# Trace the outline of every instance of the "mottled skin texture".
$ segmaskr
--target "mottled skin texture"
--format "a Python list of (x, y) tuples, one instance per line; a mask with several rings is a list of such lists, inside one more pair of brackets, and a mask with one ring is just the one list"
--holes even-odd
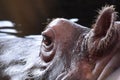
[(102, 9), (99, 13), (99, 15), (96, 20), (95, 23), (91, 29), (72, 22), (68, 20), (61, 18), (54, 19), (51, 23), (47, 25), (46, 29), (42, 32), (42, 42), (41, 40), (25, 38), (15, 38), (11, 39), (5, 38), (0, 39), (0, 70), (1, 76), (0, 74), (0, 79), (5, 80), (107, 80), (119, 80), (120, 78), (120, 63), (119, 65), (120, 59), (120, 28), (120, 22), (116, 22), (116, 13), (113, 7), (114, 6), (107, 6)]

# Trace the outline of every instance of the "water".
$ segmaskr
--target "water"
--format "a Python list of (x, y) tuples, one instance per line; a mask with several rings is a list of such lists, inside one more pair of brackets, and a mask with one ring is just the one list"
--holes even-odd
[[(47, 64), (45, 64), (41, 61), (40, 60), (39, 53), (40, 55), (40, 44), (42, 39), (41, 35), (30, 35), (24, 36), (21, 38), (22, 37), (18, 37), (19, 31), (17, 31), (15, 27), (13, 22), (9, 21), (0, 21), (0, 43), (1, 48), (0, 53), (1, 51), (0, 56), (0, 79), (2, 78), (4, 80), (22, 80), (35, 78), (42, 75), (43, 73), (40, 69), (41, 66), (45, 65)], [(3, 78), (3, 75), (9, 75), (10, 77), (9, 79)]]

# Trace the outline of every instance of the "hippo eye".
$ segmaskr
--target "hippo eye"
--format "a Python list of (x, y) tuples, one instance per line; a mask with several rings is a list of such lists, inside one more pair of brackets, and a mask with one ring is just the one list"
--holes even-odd
[(49, 36), (43, 35), (43, 43), (47, 46), (49, 46), (52, 42), (52, 40)]

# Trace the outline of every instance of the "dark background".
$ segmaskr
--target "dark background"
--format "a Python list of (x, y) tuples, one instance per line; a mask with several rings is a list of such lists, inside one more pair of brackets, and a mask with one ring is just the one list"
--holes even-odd
[[(92, 24), (94, 20), (96, 15), (97, 15), (97, 10), (106, 5), (110, 5), (112, 4), (116, 6), (116, 10), (119, 12), (120, 12), (120, 0), (0, 0), (0, 20), (9, 20), (15, 23), (16, 24), (15, 27), (18, 31), (22, 31), (23, 32), (16, 35), (21, 36), (37, 34), (41, 34), (42, 29), (43, 30), (50, 20), (56, 18), (61, 17), (69, 19), (73, 18), (77, 18), (80, 20), (76, 23), (89, 27), (92, 25)], [(120, 16), (119, 14), (118, 15)], [(119, 21), (119, 18), (118, 19)]]

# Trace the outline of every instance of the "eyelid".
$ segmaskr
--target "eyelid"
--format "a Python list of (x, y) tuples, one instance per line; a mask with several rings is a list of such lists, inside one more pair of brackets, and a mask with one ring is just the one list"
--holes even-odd
[(41, 33), (41, 35), (52, 39), (53, 41), (55, 38), (55, 31), (51, 28), (49, 28), (47, 29)]
[(44, 40), (44, 38), (45, 38), (52, 41), (52, 37), (46, 34), (42, 34)]
[(45, 34), (42, 34), (43, 37), (50, 37)]

